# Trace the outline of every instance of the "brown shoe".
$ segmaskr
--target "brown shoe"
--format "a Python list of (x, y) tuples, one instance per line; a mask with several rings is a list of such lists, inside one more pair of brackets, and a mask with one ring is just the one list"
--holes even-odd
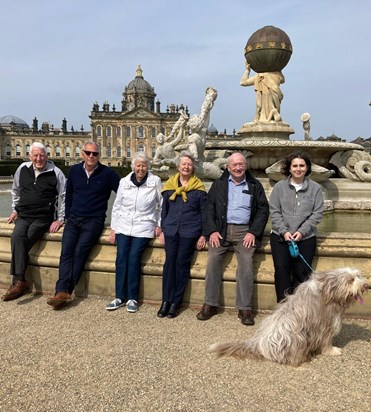
[(27, 282), (18, 280), (17, 279), (16, 283), (11, 285), (6, 292), (1, 298), (4, 301), (8, 301), (16, 299), (20, 297), (24, 294), (30, 292), (30, 288)]
[(67, 292), (61, 291), (62, 292), (57, 292), (54, 297), (52, 297), (47, 300), (47, 304), (53, 307), (53, 309), (57, 310), (62, 308), (63, 307), (72, 300), (72, 299), (71, 295)]
[(208, 320), (213, 316), (217, 314), (217, 312), (218, 308), (216, 306), (212, 306), (205, 304), (204, 304), (200, 312), (196, 316), (198, 320)]
[(239, 310), (238, 313), (238, 318), (241, 319), (241, 323), (244, 325), (251, 326), (249, 325), (254, 325), (255, 323), (253, 314), (251, 310)]

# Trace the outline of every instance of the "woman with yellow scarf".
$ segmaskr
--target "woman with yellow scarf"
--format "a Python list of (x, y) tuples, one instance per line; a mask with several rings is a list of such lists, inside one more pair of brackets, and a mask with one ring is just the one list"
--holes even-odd
[(166, 258), (163, 268), (162, 297), (162, 304), (156, 315), (161, 318), (165, 317), (172, 318), (177, 317), (189, 279), (191, 262), (194, 253), (195, 247), (199, 250), (205, 246), (206, 242), (204, 231), (205, 210), (207, 197), (205, 186), (195, 174), (195, 163), (192, 155), (184, 152), (176, 160), (178, 172), (166, 181), (162, 190), (163, 200), (161, 222), (162, 232), (160, 236), (160, 241), (165, 247)]

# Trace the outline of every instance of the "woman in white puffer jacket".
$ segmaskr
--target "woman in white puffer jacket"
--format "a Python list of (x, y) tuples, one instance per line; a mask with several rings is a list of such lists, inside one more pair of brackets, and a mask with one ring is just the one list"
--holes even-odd
[(114, 310), (126, 304), (128, 312), (136, 312), (138, 308), (139, 287), (141, 272), (141, 261), (144, 251), (151, 239), (161, 233), (160, 223), (162, 199), (161, 192), (162, 187), (160, 178), (149, 171), (150, 161), (146, 153), (138, 152), (133, 156), (132, 165), (133, 172), (121, 179), (112, 210), (111, 223), (110, 243), (117, 244), (116, 269), (116, 290), (115, 299), (106, 306), (106, 310)]

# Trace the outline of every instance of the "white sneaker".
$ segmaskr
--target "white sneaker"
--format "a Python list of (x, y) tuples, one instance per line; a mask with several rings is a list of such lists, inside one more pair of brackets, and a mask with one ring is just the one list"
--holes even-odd
[(137, 312), (138, 308), (138, 305), (136, 300), (128, 300), (127, 303), (127, 311), (133, 313)]
[(124, 302), (120, 299), (119, 298), (115, 298), (113, 301), (106, 305), (106, 309), (109, 310), (115, 310), (122, 306), (125, 306), (125, 302)]

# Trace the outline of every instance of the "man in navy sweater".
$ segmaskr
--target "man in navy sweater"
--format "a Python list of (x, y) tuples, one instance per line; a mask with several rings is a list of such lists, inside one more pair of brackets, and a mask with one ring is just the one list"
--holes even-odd
[(98, 240), (104, 228), (108, 200), (112, 191), (117, 192), (120, 178), (113, 170), (99, 162), (99, 146), (91, 141), (84, 144), (82, 152), (82, 157), (84, 161), (71, 167), (66, 184), (66, 222), (62, 239), (62, 248), (59, 267), (59, 278), (56, 284), (56, 292), (54, 297), (48, 299), (47, 303), (55, 309), (60, 309), (72, 300), (71, 296), (74, 289), (79, 280), (91, 250)]
[[(2, 298), (3, 302), (16, 299), (30, 291), (30, 286), (27, 282), (25, 276), (29, 258), (29, 251), (33, 246), (44, 234), (48, 229), (50, 233), (57, 232), (64, 222), (64, 202), (65, 176), (61, 170), (48, 160), (45, 146), (39, 142), (35, 142), (30, 146), (29, 162), (22, 163), (15, 172), (12, 188), (12, 211), (7, 223), (16, 223), (11, 236), (11, 267), (12, 283)], [(57, 216), (58, 198), (61, 199), (59, 210), (59, 216)]]

